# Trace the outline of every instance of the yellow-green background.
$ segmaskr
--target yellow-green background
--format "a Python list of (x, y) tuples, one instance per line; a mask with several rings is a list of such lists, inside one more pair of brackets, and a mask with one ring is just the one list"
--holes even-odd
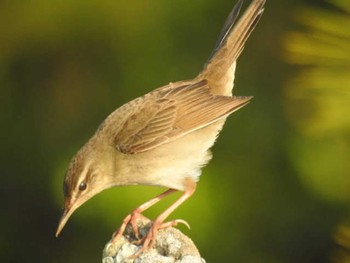
[[(210, 54), (225, 18), (234, 4), (234, 0), (179, 0), (175, 1), (153, 0), (134, 1), (101, 0), (54, 0), (50, 1), (28, 0), (0, 1), (0, 53), (1, 181), (0, 256), (1, 262), (100, 262), (102, 249), (125, 215), (139, 204), (159, 193), (162, 189), (143, 187), (114, 188), (100, 194), (76, 211), (59, 238), (53, 237), (63, 204), (62, 181), (69, 160), (108, 114), (124, 103), (168, 82), (194, 77)], [(255, 95), (252, 103), (229, 118), (213, 150), (214, 158), (204, 170), (196, 194), (170, 217), (189, 221), (192, 229), (179, 228), (192, 238), (208, 262), (350, 262), (347, 252), (350, 247), (349, 221), (350, 187), (350, 5), (348, 0), (268, 0), (265, 12), (238, 62), (234, 93), (238, 95)], [(170, 198), (145, 214), (153, 219), (175, 198)]]

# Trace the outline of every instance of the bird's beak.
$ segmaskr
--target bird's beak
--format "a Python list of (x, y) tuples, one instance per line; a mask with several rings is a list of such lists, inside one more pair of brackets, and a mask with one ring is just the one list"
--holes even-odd
[(76, 206), (72, 206), (69, 202), (65, 201), (65, 205), (64, 208), (63, 213), (60, 219), (56, 233), (56, 237), (58, 236), (64, 227), (66, 223), (72, 214), (76, 209), (77, 208)]
[(56, 237), (58, 236), (64, 227), (66, 223), (75, 210), (78, 208), (88, 200), (95, 195), (104, 189), (105, 188), (100, 188), (102, 189), (95, 189), (95, 191), (90, 191), (84, 195), (79, 196), (78, 198), (76, 197), (72, 198), (71, 196), (65, 196), (64, 207), (63, 213), (59, 222), (58, 227), (56, 233)]

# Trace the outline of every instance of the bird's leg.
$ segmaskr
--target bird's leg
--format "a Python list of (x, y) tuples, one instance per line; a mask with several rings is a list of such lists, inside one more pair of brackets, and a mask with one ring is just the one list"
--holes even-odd
[(169, 207), (161, 214), (159, 215), (153, 223), (145, 239), (144, 239), (142, 248), (135, 254), (131, 257), (134, 258), (138, 257), (141, 253), (142, 253), (153, 245), (158, 230), (164, 228), (177, 225), (179, 223), (183, 223), (187, 226), (189, 227), (189, 225), (183, 220), (179, 219), (163, 223), (166, 218), (178, 207), (192, 195), (195, 191), (196, 187), (196, 183), (191, 179), (186, 179), (184, 193)]
[(168, 189), (168, 190), (159, 195), (145, 203), (141, 205), (135, 209), (128, 215), (124, 218), (123, 222), (119, 229), (113, 234), (112, 241), (113, 243), (120, 239), (124, 232), (127, 225), (130, 223), (137, 238), (139, 237), (139, 233), (137, 225), (137, 219), (144, 216), (141, 213), (143, 212), (161, 200), (168, 195), (176, 191), (175, 189)]

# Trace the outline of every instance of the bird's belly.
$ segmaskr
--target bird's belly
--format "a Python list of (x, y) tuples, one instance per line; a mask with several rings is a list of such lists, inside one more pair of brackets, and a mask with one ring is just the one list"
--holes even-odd
[[(190, 178), (195, 181), (198, 181), (201, 173), (201, 168), (212, 158), (209, 149), (214, 143), (219, 132), (224, 124), (224, 120), (220, 120), (206, 127), (190, 133), (175, 140), (164, 144), (156, 148), (149, 151), (131, 156), (129, 161), (130, 169), (132, 174), (138, 174), (138, 184), (162, 186), (179, 190), (184, 190), (184, 182), (186, 178)], [(145, 165), (140, 166), (141, 163)]]

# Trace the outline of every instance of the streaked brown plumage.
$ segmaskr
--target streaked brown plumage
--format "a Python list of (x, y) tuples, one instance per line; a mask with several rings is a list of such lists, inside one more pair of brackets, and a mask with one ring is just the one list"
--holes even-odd
[(123, 105), (108, 116), (98, 129), (94, 135), (80, 150), (72, 160), (64, 180), (64, 194), (65, 198), (64, 211), (57, 230), (58, 235), (73, 212), (90, 198), (109, 187), (125, 185), (155, 185), (169, 188), (169, 190), (139, 207), (126, 217), (122, 225), (114, 238), (117, 239), (123, 234), (126, 224), (130, 222), (135, 227), (135, 221), (142, 212), (167, 195), (177, 190), (184, 192), (182, 196), (153, 222), (152, 228), (144, 242), (143, 250), (150, 246), (159, 228), (185, 222), (179, 219), (168, 223), (163, 223), (167, 216), (189, 197), (193, 194), (200, 175), (201, 168), (211, 159), (210, 148), (214, 143), (228, 115), (246, 105), (252, 97), (232, 97), (231, 95), (237, 58), (243, 50), (245, 42), (254, 28), (262, 14), (265, 0), (254, 0), (234, 27), (233, 25), (242, 4), (240, 0), (229, 15), (213, 53), (203, 70), (198, 76), (191, 80), (177, 82), (168, 84)]

